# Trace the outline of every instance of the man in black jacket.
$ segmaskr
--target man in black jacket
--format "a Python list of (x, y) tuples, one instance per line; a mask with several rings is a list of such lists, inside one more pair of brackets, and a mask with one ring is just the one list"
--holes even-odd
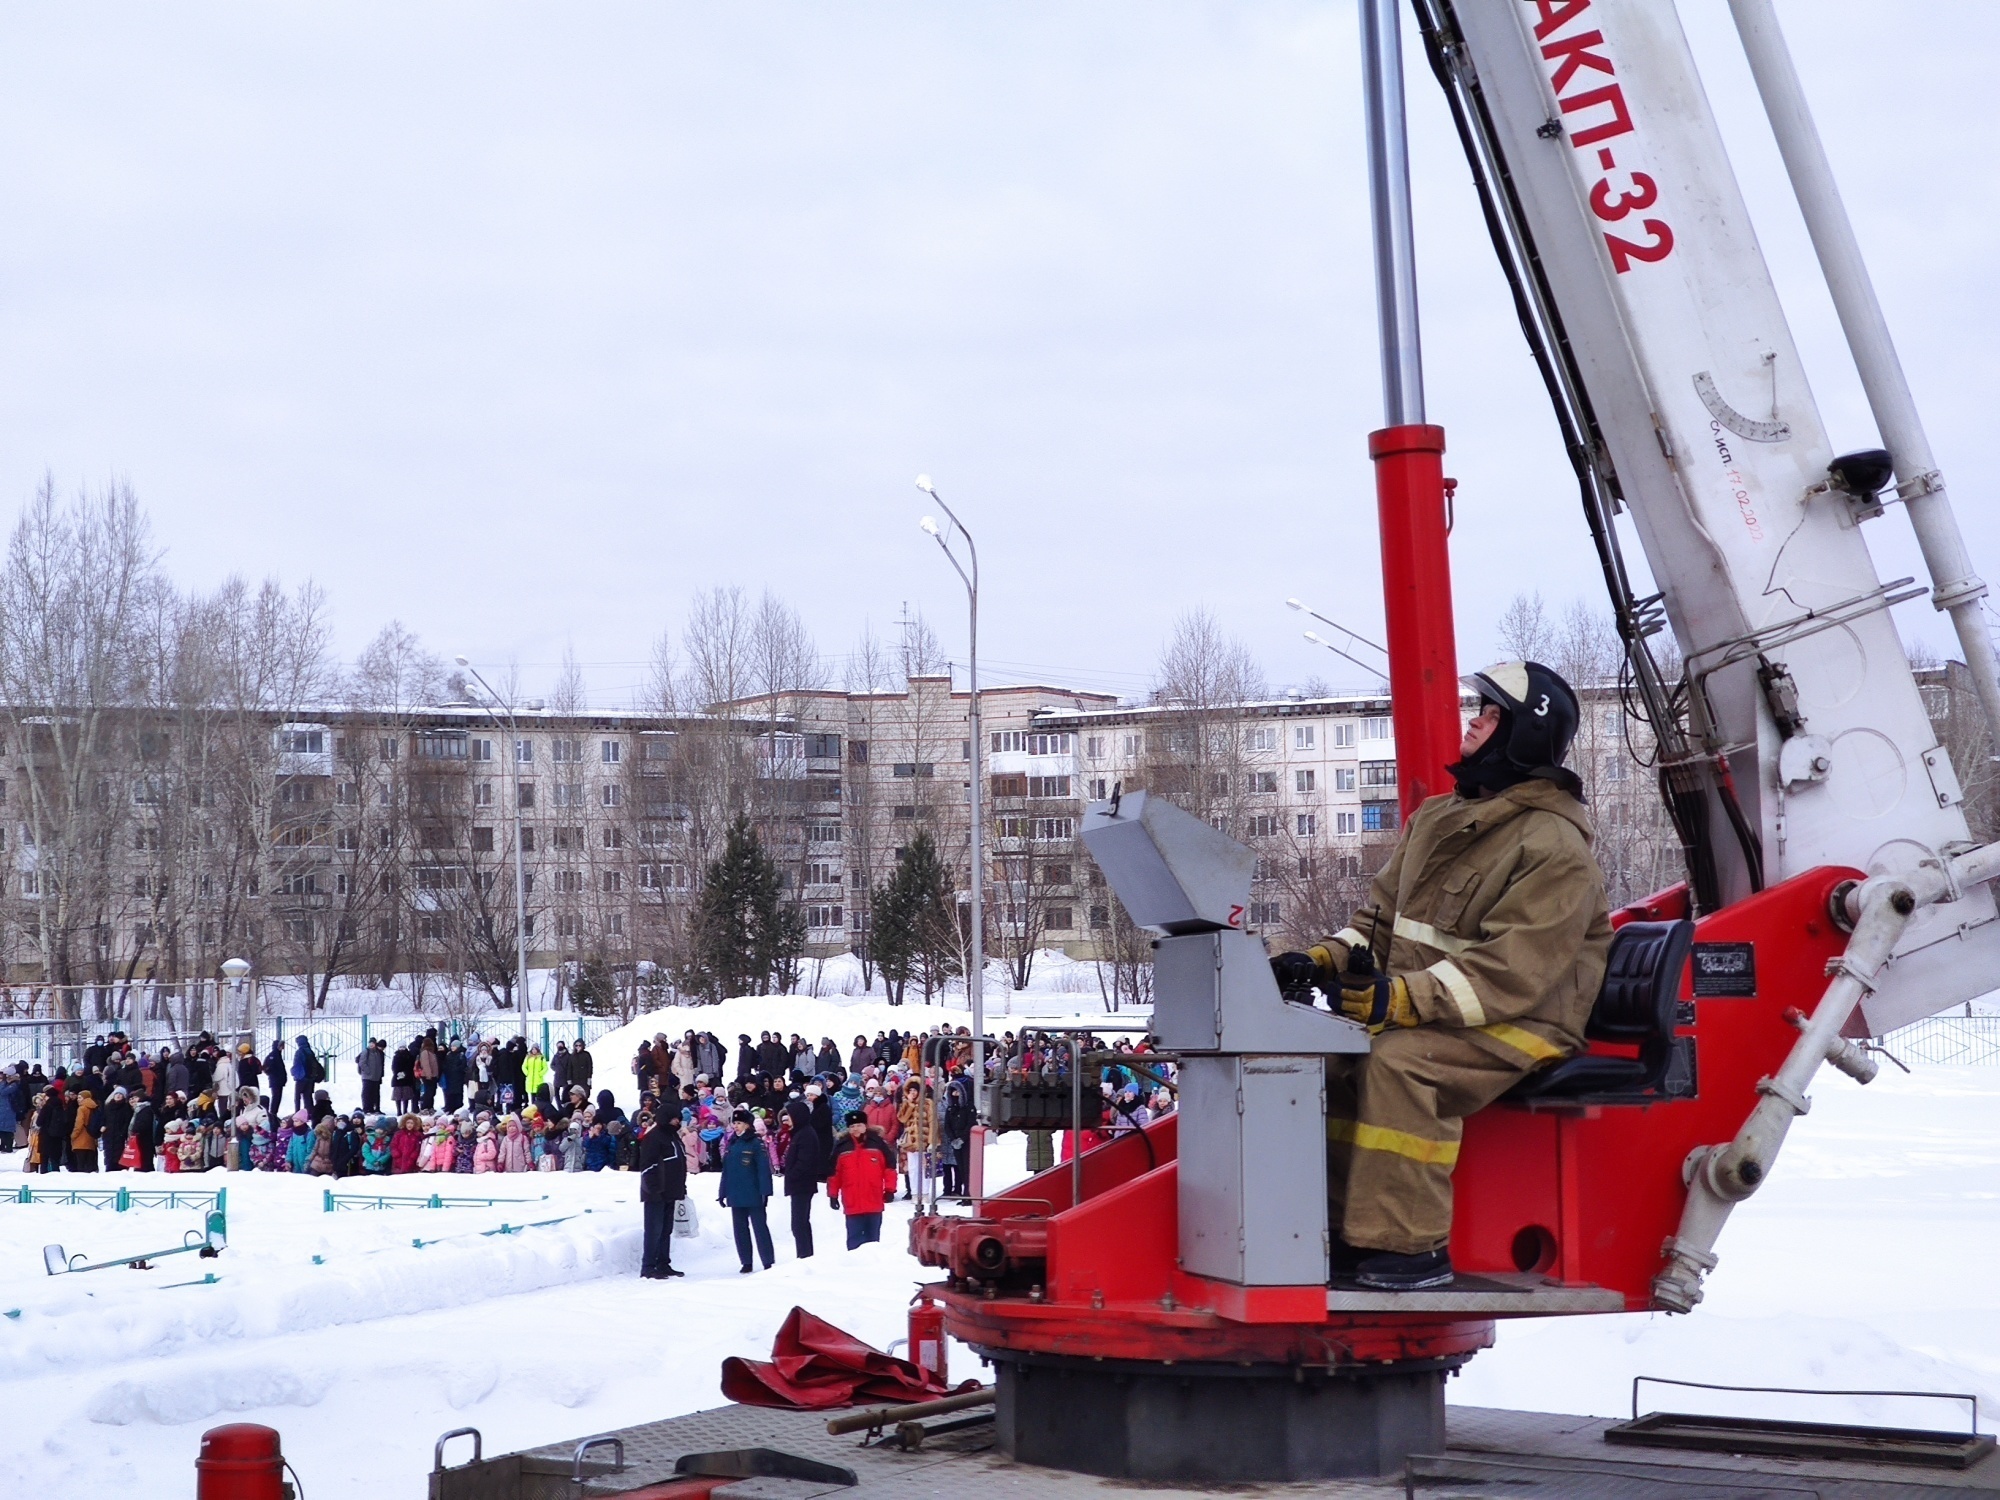
[(641, 1116), (636, 1152), (644, 1226), (641, 1276), (648, 1279), (664, 1279), (684, 1275), (670, 1265), (670, 1246), (674, 1206), (686, 1194), (686, 1160), (679, 1134), (671, 1122), (647, 1113)]
[(814, 1249), (811, 1218), (813, 1203), (830, 1165), (829, 1153), (820, 1133), (814, 1126), (810, 1109), (805, 1101), (794, 1099), (785, 1106), (785, 1113), (791, 1122), (791, 1134), (782, 1165), (784, 1192), (790, 1201), (791, 1225), (797, 1256), (801, 1259), (813, 1257)]
[(791, 1068), (792, 1053), (785, 1043), (769, 1032), (764, 1032), (758, 1048), (759, 1070), (771, 1079), (784, 1079)]

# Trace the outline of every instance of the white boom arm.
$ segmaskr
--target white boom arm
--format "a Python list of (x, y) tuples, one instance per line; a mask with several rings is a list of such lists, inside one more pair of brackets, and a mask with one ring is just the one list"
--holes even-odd
[[(1689, 669), (1689, 755), (1679, 773), (1694, 791), (1692, 839), (1710, 863), (1709, 900), (1726, 904), (1815, 865), (1852, 865), (1876, 876), (1910, 879), (1970, 845), (1959, 784), (1933, 729), (1888, 609), (1927, 590), (1908, 579), (1883, 583), (1861, 532), (1888, 471), (1829, 470), (1835, 458), (1671, 0), (1416, 0), (1487, 204), (1490, 221), (1571, 439), (1586, 491), (1603, 497), (1601, 546), (1616, 554), (1615, 510), (1627, 510), (1661, 594), (1626, 611), (1633, 632), (1655, 628), (1662, 608)], [(1857, 1013), (1857, 1028), (1876, 1034), (1986, 991), (2000, 968), (2000, 927), (1990, 891), (1981, 884), (1914, 913)], [(1909, 440), (1904, 442), (1898, 499), (1920, 498), (1957, 537), (1936, 478), (1907, 472)], [(1939, 606), (1975, 607), (1984, 585), (1957, 565), (1940, 584)]]

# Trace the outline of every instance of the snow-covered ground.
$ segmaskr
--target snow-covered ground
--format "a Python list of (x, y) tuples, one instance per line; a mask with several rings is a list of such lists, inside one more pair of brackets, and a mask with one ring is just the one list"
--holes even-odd
[[(845, 1253), (838, 1216), (820, 1204), (818, 1257), (795, 1261), (776, 1204), (777, 1269), (741, 1277), (711, 1177), (695, 1179), (703, 1233), (675, 1246), (686, 1279), (657, 1284), (636, 1278), (640, 1231), (632, 1177), (612, 1174), (452, 1177), (450, 1190), (522, 1197), (500, 1208), (324, 1213), (314, 1179), (222, 1173), (147, 1182), (229, 1189), (231, 1246), (218, 1262), (176, 1255), (153, 1268), (45, 1277), (40, 1248), (53, 1241), (96, 1258), (175, 1244), (197, 1216), (169, 1210), (105, 1211), (0, 1203), (0, 1403), (15, 1415), (0, 1433), (0, 1467), (41, 1492), (187, 1494), (201, 1431), (224, 1420), (256, 1420), (277, 1427), (310, 1492), (420, 1497), (437, 1434), (464, 1424), (482, 1428), (489, 1453), (568, 1438), (716, 1404), (719, 1360), (731, 1353), (763, 1354), (786, 1311), (801, 1303), (878, 1346), (901, 1336), (911, 1285), (927, 1275), (903, 1253), (907, 1206), (896, 1206), (879, 1247)], [(2000, 1221), (2000, 1069), (1927, 1069), (1910, 1078), (1890, 1070), (1866, 1090), (1828, 1073), (1772, 1180), (1730, 1225), (1707, 1303), (1692, 1318), (1634, 1315), (1510, 1324), (1449, 1388), (1452, 1401), (1609, 1415), (1623, 1412), (1635, 1373), (1752, 1384), (1951, 1390), (1977, 1392), (1988, 1415), (2000, 1406), (2000, 1284), (1985, 1278)], [(734, 1030), (794, 1026), (788, 998), (726, 1005)], [(1950, 1415), (1856, 1401), (1845, 1410), (1945, 1425)], [(1021, 1137), (999, 1141), (996, 1182), (1019, 1174)], [(346, 1182), (340, 1192), (405, 1191), (404, 1180)], [(564, 1222), (505, 1236), (478, 1231), (554, 1217)], [(0, 1196), (11, 1196), (20, 1155), (0, 1160)], [(955, 1374), (976, 1369), (967, 1351), (954, 1350)], [(215, 1272), (215, 1285), (171, 1286)], [(37, 1185), (106, 1182), (57, 1176)]]

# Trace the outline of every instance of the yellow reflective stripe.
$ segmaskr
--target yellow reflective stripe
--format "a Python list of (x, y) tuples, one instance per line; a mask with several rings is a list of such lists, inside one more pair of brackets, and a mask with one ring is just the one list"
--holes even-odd
[(1348, 1143), (1360, 1149), (1380, 1151), (1399, 1155), (1426, 1165), (1454, 1166), (1461, 1147), (1458, 1141), (1434, 1141), (1403, 1131), (1340, 1119), (1329, 1119), (1327, 1123), (1328, 1139)]
[(1473, 945), (1469, 941), (1444, 932), (1430, 924), (1399, 915), (1394, 922), (1394, 935), (1429, 946), (1449, 954), (1461, 953)]
[(1565, 1056), (1564, 1050), (1541, 1037), (1522, 1028), (1506, 1023), (1490, 1023), (1476, 1029), (1539, 1061)]
[(1345, 944), (1351, 948), (1365, 946), (1366, 940), (1361, 933), (1352, 927), (1342, 929), (1332, 940)]
[(1435, 977), (1443, 986), (1458, 1008), (1463, 1025), (1473, 1028), (1483, 1027), (1485, 1023), (1484, 1009), (1469, 978), (1457, 965), (1447, 958), (1430, 965), (1425, 971)]

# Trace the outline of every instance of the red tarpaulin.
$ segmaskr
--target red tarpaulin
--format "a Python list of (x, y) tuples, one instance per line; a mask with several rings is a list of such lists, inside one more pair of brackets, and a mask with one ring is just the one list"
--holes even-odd
[(921, 1401), (947, 1394), (950, 1388), (930, 1381), (916, 1364), (884, 1354), (803, 1309), (794, 1307), (777, 1333), (769, 1363), (734, 1357), (722, 1361), (721, 1392), (728, 1400), (745, 1405), (811, 1410), (870, 1404), (895, 1404)]

